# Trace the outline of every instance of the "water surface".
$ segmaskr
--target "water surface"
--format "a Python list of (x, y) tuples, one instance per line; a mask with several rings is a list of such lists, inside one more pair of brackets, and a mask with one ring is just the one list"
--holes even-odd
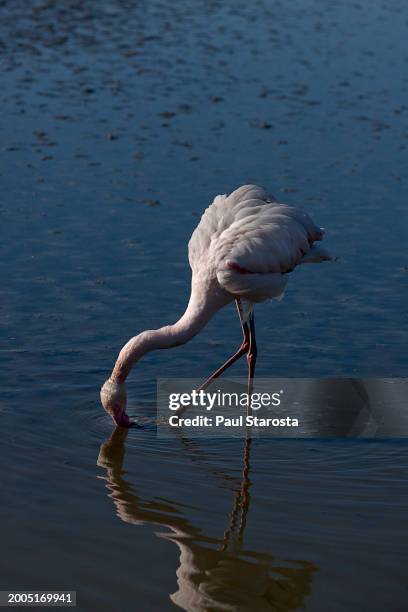
[[(109, 372), (120, 346), (136, 332), (174, 321), (183, 311), (190, 291), (186, 244), (203, 210), (214, 197), (248, 181), (262, 184), (282, 201), (303, 206), (327, 232), (327, 245), (340, 259), (337, 265), (309, 267), (295, 272), (282, 303), (262, 305), (257, 311), (260, 376), (407, 377), (407, 217), (405, 175), (407, 160), (407, 49), (403, 43), (408, 15), (404, 2), (379, 0), (335, 3), (328, 0), (235, 2), (57, 2), (13, 0), (1, 3), (2, 28), (1, 249), (2, 398), (0, 407), (3, 504), (0, 509), (2, 532), (1, 589), (77, 589), (79, 609), (161, 609), (323, 610), (403, 610), (406, 602), (406, 489), (407, 447), (405, 441), (292, 441), (254, 440), (249, 450), (241, 440), (158, 440), (154, 429), (156, 376), (203, 377), (222, 362), (240, 341), (240, 329), (232, 307), (220, 313), (197, 338), (183, 348), (145, 356), (129, 382), (130, 412), (143, 420), (145, 428), (115, 434), (99, 406), (98, 389)], [(236, 365), (234, 375), (245, 374), (245, 362)]]

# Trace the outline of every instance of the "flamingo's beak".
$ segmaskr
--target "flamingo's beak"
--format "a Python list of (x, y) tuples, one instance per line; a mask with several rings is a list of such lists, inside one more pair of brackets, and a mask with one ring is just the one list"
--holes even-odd
[(125, 427), (127, 428), (131, 426), (132, 422), (127, 414), (123, 409), (118, 406), (114, 406), (112, 418), (117, 426)]

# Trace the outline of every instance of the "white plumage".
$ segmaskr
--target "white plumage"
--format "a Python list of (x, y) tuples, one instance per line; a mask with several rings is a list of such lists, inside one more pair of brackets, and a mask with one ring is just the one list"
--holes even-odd
[(297, 208), (279, 203), (262, 188), (254, 185), (246, 185), (237, 189), (229, 195), (219, 195), (205, 211), (189, 242), (189, 260), (194, 276), (205, 275), (216, 278), (220, 286), (236, 298), (241, 298), (244, 302), (244, 317), (247, 318), (252, 309), (254, 303), (270, 299), (278, 299), (282, 296), (288, 280), (288, 273), (301, 263), (319, 262), (331, 258), (323, 248), (313, 244), (323, 238), (323, 230), (315, 225), (307, 213)]

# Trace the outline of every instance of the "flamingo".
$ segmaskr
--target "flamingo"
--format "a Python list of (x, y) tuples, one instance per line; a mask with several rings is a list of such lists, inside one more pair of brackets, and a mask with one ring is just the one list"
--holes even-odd
[(125, 381), (135, 363), (146, 353), (154, 350), (172, 348), (186, 343), (202, 330), (211, 318), (222, 308), (235, 301), (242, 330), (243, 338), (238, 350), (222, 365), (205, 380), (199, 389), (203, 389), (246, 353), (248, 365), (248, 394), (252, 392), (257, 352), (254, 317), (254, 304), (270, 299), (282, 299), (289, 275), (297, 265), (305, 263), (316, 263), (332, 259), (326, 249), (317, 243), (323, 239), (324, 229), (316, 226), (308, 214), (299, 208), (279, 203), (261, 187), (254, 185), (243, 185), (228, 195), (218, 195), (204, 213), (189, 242), (188, 248), (190, 265), (192, 270), (191, 295), (185, 312), (176, 323), (153, 330), (143, 331), (128, 341), (120, 351), (111, 375), (101, 388), (101, 401), (104, 408), (112, 417), (116, 425), (126, 427), (132, 423), (126, 412), (126, 396)]

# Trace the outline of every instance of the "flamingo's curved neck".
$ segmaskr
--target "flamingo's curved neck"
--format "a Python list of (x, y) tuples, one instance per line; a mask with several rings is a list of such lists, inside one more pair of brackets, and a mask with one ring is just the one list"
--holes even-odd
[(198, 282), (193, 279), (190, 299), (186, 310), (182, 317), (175, 323), (155, 330), (147, 330), (130, 339), (120, 352), (111, 375), (111, 380), (120, 383), (124, 382), (133, 366), (145, 353), (155, 350), (171, 348), (186, 343), (200, 331), (214, 315), (217, 311), (233, 299), (229, 294), (220, 288), (218, 284), (207, 282)]

